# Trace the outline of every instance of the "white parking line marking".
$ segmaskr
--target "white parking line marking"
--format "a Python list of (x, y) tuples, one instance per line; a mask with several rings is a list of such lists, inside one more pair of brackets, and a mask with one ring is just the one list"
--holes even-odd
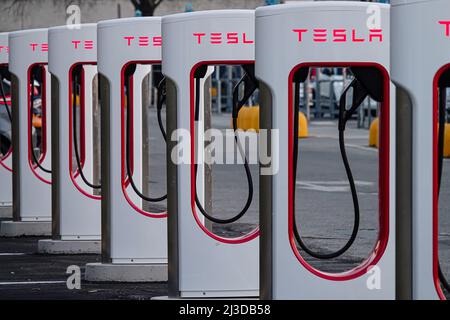
[(28, 253), (0, 253), (0, 256), (15, 256), (28, 255)]
[(21, 282), (0, 282), (0, 285), (28, 285), (45, 284), (59, 284), (66, 283), (66, 281), (25, 281)]
[[(347, 181), (299, 181), (295, 184), (301, 189), (325, 192), (346, 192), (351, 191)], [(374, 184), (373, 182), (363, 181), (358, 181), (358, 180), (354, 182), (356, 186), (373, 186)]]

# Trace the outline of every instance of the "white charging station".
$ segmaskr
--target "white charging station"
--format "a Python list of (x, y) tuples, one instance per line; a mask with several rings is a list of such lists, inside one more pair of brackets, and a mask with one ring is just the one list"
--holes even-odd
[(392, 42), (391, 46), (392, 68), (392, 78), (397, 87), (397, 100), (399, 112), (403, 112), (406, 125), (404, 138), (401, 142), (403, 149), (398, 152), (406, 155), (402, 160), (404, 170), (400, 171), (402, 183), (407, 187), (402, 189), (402, 198), (407, 199), (399, 210), (405, 222), (404, 237), (410, 242), (402, 249), (409, 254), (405, 257), (409, 268), (403, 268), (409, 278), (403, 298), (408, 299), (445, 299), (443, 288), (441, 288), (442, 280), (439, 275), (438, 235), (439, 229), (439, 162), (439, 108), (442, 97), (446, 97), (445, 91), (449, 86), (448, 76), (450, 69), (450, 34), (450, 2), (445, 0), (430, 0), (426, 1), (408, 0), (393, 0), (391, 10)]
[(99, 194), (100, 188), (99, 182), (94, 182), (94, 153), (100, 146), (94, 144), (94, 104), (98, 103), (97, 97), (93, 95), (97, 88), (96, 83), (97, 65), (97, 24), (83, 24), (76, 27), (66, 26), (50, 28), (48, 32), (48, 41), (51, 48), (49, 54), (48, 65), (52, 78), (52, 108), (54, 137), (52, 147), (53, 180), (52, 187), (52, 240), (39, 240), (38, 250), (42, 253), (100, 253), (101, 213), (101, 198)]
[[(261, 234), (261, 298), (266, 299), (395, 299), (395, 146), (396, 142), (394, 94), (389, 78), (390, 63), (389, 54), (390, 37), (388, 5), (351, 2), (310, 2), (263, 7), (256, 10), (256, 76), (260, 80), (261, 100), (261, 129), (276, 129), (280, 138), (271, 140), (271, 152), (279, 154), (279, 162), (271, 174), (261, 178), (260, 186)], [(305, 260), (306, 252), (298, 250), (294, 230), (294, 184), (295, 180), (294, 155), (294, 83), (297, 73), (309, 67), (332, 67), (375, 68), (382, 79), (382, 89), (383, 98), (380, 109), (379, 190), (379, 232), (375, 247), (359, 266), (341, 273), (330, 273), (319, 270)], [(373, 29), (368, 24), (375, 16), (378, 26)], [(380, 286), (372, 285), (374, 280), (379, 281)]]
[[(12, 147), (10, 146), (9, 150), (0, 156), (0, 218), (12, 218)], [(8, 43), (8, 33), (0, 33), (0, 72), (2, 73), (0, 81), (5, 81), (3, 80), (11, 81), (3, 77), (8, 71), (9, 48)], [(4, 90), (6, 103), (10, 109), (10, 98)], [(5, 108), (5, 102), (1, 96), (0, 98), (1, 108)], [(3, 117), (0, 121), (5, 123), (10, 121), (11, 119)], [(9, 137), (6, 137), (6, 131), (5, 134), (5, 138), (9, 138), (11, 142), (11, 131), (9, 131)], [(4, 86), (7, 84), (3, 83), (1, 84)], [(2, 114), (8, 114), (7, 112)]]
[[(167, 212), (149, 212), (144, 210), (141, 199), (131, 186), (131, 180), (127, 173), (127, 164), (131, 167), (133, 181), (138, 191), (143, 189), (142, 169), (143, 165), (143, 108), (148, 106), (143, 105), (142, 87), (143, 79), (152, 71), (152, 66), (161, 64), (161, 18), (151, 17), (147, 18), (130, 18), (98, 22), (98, 67), (100, 87), (100, 101), (102, 117), (102, 148), (101, 152), (102, 182), (102, 263), (86, 265), (86, 279), (93, 281), (167, 281)], [(127, 125), (127, 116), (131, 117), (130, 126)], [(132, 151), (128, 154), (128, 141), (130, 141), (129, 147)]]
[[(50, 76), (47, 65), (48, 57), (47, 29), (35, 29), (9, 33), (9, 68), (12, 75), (12, 108), (13, 124), (12, 128), (13, 150), (12, 156), (13, 182), (13, 222), (3, 222), (0, 226), (0, 235), (50, 235), (51, 229), (51, 148), (52, 142), (51, 125)], [(35, 155), (35, 138), (36, 128), (34, 124), (32, 111), (39, 102), (41, 103), (41, 151), (39, 155)]]
[[(211, 65), (231, 65), (254, 64), (254, 11), (244, 10), (219, 10), (179, 14), (163, 17), (162, 33), (163, 39), (163, 73), (166, 77), (167, 95), (167, 121), (168, 153), (171, 157), (167, 156), (168, 180), (169, 275), (169, 298), (222, 297), (255, 297), (259, 295), (259, 258), (258, 228), (239, 238), (225, 238), (217, 235), (208, 228), (207, 222), (196, 204), (196, 193), (201, 202), (204, 198), (202, 182), (204, 174), (204, 165), (198, 164), (198, 176), (194, 164), (205, 155), (201, 152), (195, 152), (195, 145), (202, 141), (204, 125), (203, 101), (205, 80), (211, 73)], [(180, 139), (187, 150), (180, 152), (173, 151)], [(200, 81), (194, 80), (199, 69), (207, 66)], [(199, 102), (199, 122), (195, 124), (196, 97)], [(182, 161), (183, 153), (189, 154), (189, 161)], [(182, 132), (190, 134), (185, 136)]]

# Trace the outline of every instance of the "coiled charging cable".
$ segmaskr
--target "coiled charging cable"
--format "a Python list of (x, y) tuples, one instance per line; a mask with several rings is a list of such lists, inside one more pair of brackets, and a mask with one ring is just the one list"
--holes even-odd
[[(344, 254), (353, 244), (357, 236), (359, 230), (360, 216), (360, 210), (357, 192), (352, 172), (348, 159), (345, 146), (345, 136), (344, 134), (347, 122), (355, 113), (364, 100), (370, 95), (375, 101), (382, 102), (382, 93), (378, 87), (372, 90), (372, 95), (355, 74), (355, 78), (346, 88), (341, 96), (339, 103), (339, 120), (338, 124), (339, 136), (339, 146), (352, 197), (354, 212), (354, 219), (352, 232), (348, 240), (339, 250), (329, 253), (322, 253), (314, 251), (307, 246), (303, 241), (296, 224), (295, 207), (295, 196), (296, 180), (298, 160), (298, 135), (300, 88), (300, 83), (305, 81), (308, 74), (308, 68), (299, 70), (294, 80), (294, 128), (293, 159), (294, 173), (293, 186), (294, 193), (293, 202), (293, 226), (294, 236), (301, 249), (311, 256), (318, 259), (324, 260), (336, 258)], [(351, 109), (346, 109), (347, 101), (347, 94), (351, 89), (353, 94)], [(369, 72), (369, 70), (352, 70), (360, 75)], [(363, 75), (362, 79), (367, 79)]]
[[(142, 199), (149, 202), (161, 202), (167, 198), (167, 193), (162, 196), (153, 198), (145, 195), (138, 189), (133, 178), (133, 174), (131, 168), (131, 146), (130, 144), (132, 132), (132, 127), (131, 110), (133, 107), (131, 104), (131, 91), (130, 80), (137, 66), (133, 65), (126, 70), (125, 75), (125, 82), (127, 105), (128, 109), (126, 113), (126, 170), (129, 182), (132, 188), (137, 195)], [(163, 79), (158, 86), (158, 96), (159, 94), (157, 105), (158, 123), (163, 137), (166, 141), (166, 134), (163, 125), (161, 115), (162, 106), (165, 101), (165, 85)]]
[[(7, 102), (6, 96), (3, 85), (4, 79), (2, 75), (0, 73), (0, 93), (2, 96), (3, 102), (11, 125), (12, 123), (12, 117), (10, 109)], [(11, 144), (7, 145), (5, 143), (6, 147), (6, 148), (11, 149)], [(0, 159), (1, 160), (3, 159), (3, 155)]]
[[(83, 165), (81, 161), (80, 153), (78, 148), (77, 119), (77, 105), (76, 101), (77, 95), (81, 98), (81, 84), (78, 83), (78, 72), (81, 72), (81, 68), (74, 71), (73, 79), (72, 84), (72, 116), (73, 136), (74, 150), (78, 171), (84, 183), (91, 188), (96, 189), (101, 189), (101, 184), (96, 184), (89, 182), (84, 173), (83, 169)], [(80, 108), (81, 106), (81, 99), (80, 101)], [(78, 87), (80, 90), (77, 90)]]
[[(227, 224), (235, 222), (245, 215), (251, 205), (253, 197), (253, 184), (252, 177), (248, 162), (245, 153), (237, 135), (237, 120), (239, 111), (258, 87), (258, 83), (254, 75), (254, 65), (243, 65), (244, 75), (235, 87), (233, 91), (233, 106), (232, 119), (235, 143), (236, 143), (240, 155), (244, 160), (244, 166), (248, 187), (248, 193), (247, 200), (243, 208), (233, 217), (226, 219), (221, 219), (214, 217), (205, 210), (197, 196), (197, 192), (195, 192), (195, 203), (202, 214), (209, 220), (215, 223), (222, 224)], [(195, 121), (199, 122), (200, 96), (200, 80), (205, 77), (207, 68), (206, 66), (198, 68), (195, 74)], [(244, 92), (243, 97), (239, 100), (239, 89), (242, 84), (244, 85)], [(195, 176), (197, 176), (197, 163), (194, 163)]]

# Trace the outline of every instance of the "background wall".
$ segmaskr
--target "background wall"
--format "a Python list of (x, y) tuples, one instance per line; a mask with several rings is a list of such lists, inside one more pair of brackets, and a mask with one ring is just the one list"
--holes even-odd
[[(63, 0), (0, 0), (0, 32), (43, 27), (47, 27), (65, 24), (66, 18), (66, 7), (70, 4), (77, 4), (81, 8), (81, 23), (96, 22), (102, 20), (120, 17), (131, 17), (135, 15), (135, 10), (130, 0), (81, 0), (77, 1)], [(217, 9), (232, 8), (236, 9), (241, 8), (253, 9), (264, 4), (265, 0), (164, 0), (160, 6), (156, 10), (155, 15), (163, 15), (185, 11), (186, 5), (191, 4), (195, 11), (211, 9)]]

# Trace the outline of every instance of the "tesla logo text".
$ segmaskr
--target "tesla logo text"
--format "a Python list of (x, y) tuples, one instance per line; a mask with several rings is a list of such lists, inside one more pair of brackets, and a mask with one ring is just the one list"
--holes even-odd
[(298, 42), (303, 42), (305, 34), (312, 34), (312, 41), (320, 43), (321, 42), (351, 42), (355, 43), (370, 42), (378, 41), (379, 42), (383, 42), (383, 36), (382, 29), (370, 29), (368, 37), (361, 36), (355, 29), (350, 30), (344, 29), (322, 29), (295, 29), (291, 30), (297, 35)]
[(160, 36), (149, 37), (147, 36), (137, 36), (139, 37), (131, 36), (124, 36), (123, 38), (127, 41), (127, 46), (131, 46), (133, 43), (137, 43), (138, 46), (143, 47), (153, 46), (154, 47), (158, 47), (162, 46), (162, 37)]
[(439, 25), (440, 24), (445, 26), (445, 33), (446, 37), (450, 37), (450, 21), (439, 21)]
[(9, 53), (9, 47), (7, 46), (0, 46), (0, 53)]
[(253, 44), (254, 40), (249, 39), (249, 37), (246, 32), (240, 33), (236, 32), (222, 33), (218, 32), (216, 33), (212, 33), (208, 34), (204, 33), (192, 33), (198, 44), (202, 44), (206, 42), (212, 44)]
[(83, 40), (85, 41), (79, 40), (72, 40), (72, 43), (74, 47), (76, 50), (81, 48), (86, 50), (90, 50), (94, 49), (94, 41), (92, 40)]
[(42, 44), (34, 43), (30, 43), (31, 50), (34, 52), (38, 51), (43, 52), (48, 52), (48, 43), (40, 43)]

